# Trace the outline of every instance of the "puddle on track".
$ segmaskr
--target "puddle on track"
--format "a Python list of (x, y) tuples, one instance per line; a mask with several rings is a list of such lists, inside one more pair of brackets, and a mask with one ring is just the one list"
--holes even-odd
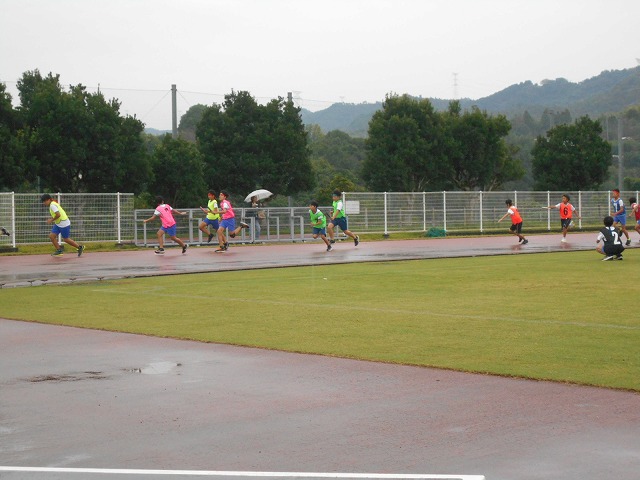
[(183, 365), (181, 363), (171, 362), (166, 361), (164, 362), (157, 362), (151, 363), (143, 367), (139, 368), (125, 369), (125, 371), (132, 373), (137, 373), (149, 375), (153, 375), (166, 374), (179, 367)]

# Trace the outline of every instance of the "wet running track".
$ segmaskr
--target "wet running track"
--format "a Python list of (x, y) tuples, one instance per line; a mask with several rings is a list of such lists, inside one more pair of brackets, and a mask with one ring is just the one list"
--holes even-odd
[(154, 255), (153, 250), (92, 253), (90, 243), (83, 256), (79, 257), (67, 246), (67, 253), (61, 257), (52, 257), (48, 255), (10, 256), (0, 257), (0, 287), (38, 285), (48, 283), (159, 275), (291, 266), (417, 259), (550, 252), (595, 249), (595, 234), (569, 234), (567, 243), (560, 243), (560, 235), (547, 235), (531, 236), (527, 245), (519, 245), (515, 236), (503, 236), (392, 241), (362, 242), (355, 248), (352, 241), (341, 241), (335, 244), (333, 251), (327, 252), (322, 242), (237, 246), (232, 246), (226, 253), (216, 253), (213, 246), (191, 246), (184, 256), (178, 248), (167, 248), (164, 256)]
[[(0, 478), (34, 480), (139, 478), (138, 474), (91, 473), (83, 469), (152, 469), (198, 471), (429, 473), (484, 474), (488, 480), (563, 479), (637, 479), (640, 468), (640, 395), (630, 392), (420, 368), (88, 330), (0, 319)], [(163, 258), (151, 252), (87, 253), (82, 258), (69, 254), (59, 259), (46, 256), (0, 257), (1, 283), (12, 286), (77, 280), (337, 262), (352, 262), (593, 249), (596, 235), (571, 235), (567, 245), (559, 243), (559, 236), (533, 236), (527, 246), (517, 246), (512, 237), (407, 241), (363, 242), (357, 248), (345, 241), (328, 254), (321, 243), (271, 246), (232, 247), (229, 253), (215, 254), (212, 248), (192, 247), (184, 257), (178, 249), (169, 249)], [(45, 467), (49, 472), (6, 471), (2, 466)], [(78, 473), (55, 473), (59, 467), (79, 468)], [(191, 478), (194, 473), (166, 478)], [(626, 259), (633, 262), (633, 250)]]

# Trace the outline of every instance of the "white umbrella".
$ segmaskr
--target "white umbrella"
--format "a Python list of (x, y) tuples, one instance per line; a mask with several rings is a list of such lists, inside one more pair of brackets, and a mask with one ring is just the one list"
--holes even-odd
[(247, 202), (251, 202), (251, 198), (255, 196), (259, 200), (263, 200), (268, 198), (273, 195), (270, 191), (263, 189), (258, 189), (248, 194), (244, 201)]

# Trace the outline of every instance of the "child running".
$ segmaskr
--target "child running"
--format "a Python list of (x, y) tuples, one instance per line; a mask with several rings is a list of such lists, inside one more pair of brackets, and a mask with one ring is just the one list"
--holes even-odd
[(322, 212), (318, 208), (318, 203), (315, 201), (310, 202), (309, 211), (312, 229), (312, 235), (315, 240), (319, 235), (327, 247), (326, 251), (328, 252), (332, 250), (332, 246), (326, 236), (326, 227), (327, 223), (326, 218)]
[(574, 211), (580, 220), (581, 217), (575, 208), (570, 202), (570, 196), (565, 194), (566, 195), (562, 195), (562, 202), (554, 206), (542, 207), (549, 209), (558, 209), (560, 214), (562, 233), (562, 237), (561, 242), (566, 244), (566, 236), (568, 231), (573, 225), (572, 216)]
[(187, 212), (182, 212), (172, 208), (170, 205), (164, 203), (164, 200), (160, 195), (155, 198), (157, 206), (153, 214), (150, 218), (143, 220), (144, 224), (159, 217), (161, 221), (161, 227), (157, 232), (159, 248), (154, 251), (155, 254), (160, 255), (164, 255), (165, 251), (164, 246), (164, 237), (165, 233), (168, 234), (170, 239), (179, 244), (182, 248), (182, 253), (185, 254), (187, 250), (188, 245), (176, 236), (177, 228), (176, 222), (173, 216), (173, 212), (174, 212), (180, 215), (187, 215)]
[(627, 246), (631, 244), (631, 240), (628, 232), (626, 228), (626, 214), (624, 205), (623, 201), (620, 197), (620, 190), (615, 188), (612, 192), (613, 199), (612, 197), (611, 202), (613, 213), (613, 217), (614, 221), (613, 226), (616, 227), (620, 227), (621, 233), (625, 235), (627, 239), (626, 244)]
[(634, 228), (637, 233), (640, 234), (640, 205), (638, 205), (637, 200), (634, 196), (629, 199), (631, 207), (632, 210), (630, 214), (634, 214), (635, 216), (635, 224)]
[(242, 221), (238, 227), (235, 226), (235, 214), (232, 206), (228, 199), (229, 195), (226, 191), (221, 191), (219, 197), (220, 202), (219, 211), (222, 217), (217, 233), (220, 247), (214, 252), (218, 253), (222, 253), (228, 250), (229, 245), (225, 236), (225, 230), (229, 229), (229, 236), (233, 238), (244, 228), (249, 228), (249, 225)]
[(207, 235), (207, 243), (210, 243), (214, 236), (214, 234), (209, 229), (210, 226), (216, 233), (219, 227), (220, 214), (218, 212), (218, 206), (214, 190), (208, 190), (208, 205), (206, 209), (200, 206), (200, 209), (206, 214), (206, 218), (199, 224), (199, 228), (203, 233)]
[[(80, 257), (85, 249), (85, 245), (80, 245), (70, 238), (71, 223), (66, 213), (59, 203), (54, 200), (49, 194), (42, 194), (41, 200), (45, 206), (49, 207), (49, 211), (52, 218), (47, 219), (47, 224), (53, 224), (49, 237), (55, 249), (51, 256), (63, 256), (64, 250), (57, 240), (60, 234), (64, 242), (77, 249), (78, 258)], [(3, 233), (9, 234), (3, 229)]]
[(335, 190), (332, 194), (333, 208), (330, 222), (328, 223), (327, 228), (331, 244), (335, 243), (334, 237), (335, 233), (335, 227), (338, 226), (342, 230), (344, 234), (352, 238), (355, 246), (358, 246), (360, 240), (358, 235), (351, 232), (348, 228), (347, 218), (345, 214), (345, 210), (344, 203), (342, 199), (342, 194), (339, 190)]
[(523, 220), (517, 209), (513, 204), (512, 199), (507, 199), (505, 202), (508, 208), (507, 213), (497, 221), (499, 223), (508, 216), (512, 216), (511, 217), (512, 224), (510, 228), (510, 232), (514, 235), (518, 236), (520, 244), (521, 241), (523, 246), (529, 242), (522, 233), (521, 235)]

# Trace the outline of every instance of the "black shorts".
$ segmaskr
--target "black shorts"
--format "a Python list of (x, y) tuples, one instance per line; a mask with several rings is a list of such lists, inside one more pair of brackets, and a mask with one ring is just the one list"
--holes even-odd
[(610, 245), (606, 245), (606, 244), (603, 246), (603, 250), (606, 255), (609, 256), (622, 254), (623, 250), (625, 249), (623, 245), (615, 245), (617, 244)]
[(565, 219), (561, 219), (561, 228), (564, 229), (568, 229), (571, 222), (572, 222), (572, 218), (569, 218)]
[(521, 222), (517, 224), (512, 224), (510, 228), (510, 231), (516, 234), (520, 234), (522, 229), (522, 226), (523, 222)]

